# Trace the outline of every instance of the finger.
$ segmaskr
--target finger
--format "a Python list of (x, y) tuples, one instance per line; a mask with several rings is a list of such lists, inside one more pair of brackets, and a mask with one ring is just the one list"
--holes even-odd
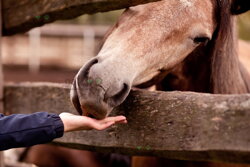
[(112, 121), (114, 121), (114, 117), (108, 117), (103, 119), (98, 121), (100, 122), (98, 123), (106, 123)]
[(126, 120), (126, 117), (124, 116), (117, 116), (115, 117), (116, 121), (117, 122)]
[(113, 117), (108, 117), (102, 120), (101, 119), (101, 123), (104, 123), (112, 121), (117, 122), (123, 121), (127, 119), (126, 118), (125, 116), (117, 116)]
[(121, 120), (123, 121), (115, 122), (121, 124), (126, 124), (127, 122), (127, 120)]

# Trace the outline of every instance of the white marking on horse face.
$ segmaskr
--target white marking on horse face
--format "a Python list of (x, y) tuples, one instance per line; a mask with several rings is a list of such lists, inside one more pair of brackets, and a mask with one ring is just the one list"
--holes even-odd
[(133, 7), (126, 11), (121, 17), (120, 22), (117, 27), (108, 38), (98, 56), (104, 68), (111, 72), (116, 70), (115, 75), (119, 73), (123, 77), (117, 77), (129, 79), (135, 85), (145, 82), (158, 74), (160, 69), (170, 69), (185, 59), (187, 55), (193, 51), (197, 47), (191, 39), (203, 35), (206, 37), (211, 37), (214, 30), (213, 6), (211, 0), (166, 0)]

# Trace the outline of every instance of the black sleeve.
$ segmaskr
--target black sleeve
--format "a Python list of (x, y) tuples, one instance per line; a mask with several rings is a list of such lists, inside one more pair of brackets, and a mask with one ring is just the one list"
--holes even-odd
[(0, 113), (0, 151), (12, 148), (32, 146), (32, 145), (45, 143), (50, 142), (54, 139), (63, 136), (64, 128), (62, 121), (58, 115), (54, 114), (50, 114), (46, 112), (39, 112), (32, 114), (14, 114), (9, 116), (5, 116)]

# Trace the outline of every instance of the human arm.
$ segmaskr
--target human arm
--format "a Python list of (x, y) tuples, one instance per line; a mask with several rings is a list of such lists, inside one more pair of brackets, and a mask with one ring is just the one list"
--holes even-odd
[(9, 116), (5, 116), (0, 113), (0, 151), (12, 148), (34, 146), (32, 145), (47, 143), (51, 141), (56, 138), (62, 137), (64, 132), (74, 131), (79, 130), (88, 130), (93, 129), (102, 130), (116, 123), (126, 123), (126, 118), (122, 116), (112, 117), (107, 118), (103, 120), (97, 120), (90, 118), (82, 116), (78, 116), (67, 113), (63, 113), (59, 116), (56, 114), (52, 114), (45, 112), (40, 112), (32, 114), (14, 114)]
[(60, 118), (57, 114), (52, 114), (45, 112), (39, 112), (32, 114), (15, 114), (8, 116), (0, 115), (0, 150), (5, 150), (10, 148), (25, 147), (49, 142), (56, 138), (63, 136), (64, 128), (63, 124)]

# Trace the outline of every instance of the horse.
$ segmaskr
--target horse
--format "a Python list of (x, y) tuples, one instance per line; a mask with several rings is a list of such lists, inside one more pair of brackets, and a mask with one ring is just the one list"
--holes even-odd
[[(105, 41), (98, 55), (85, 64), (79, 71), (75, 77), (70, 94), (71, 100), (79, 114), (100, 119), (107, 117), (113, 109), (122, 103), (128, 95), (132, 87), (145, 88), (156, 85), (157, 90), (168, 91), (189, 91), (219, 94), (241, 94), (250, 92), (250, 78), (246, 69), (239, 60), (238, 53), (238, 40), (236, 30), (236, 15), (246, 12), (250, 9), (250, 2), (245, 0), (164, 0), (137, 6), (126, 9), (117, 22), (105, 37)], [(132, 161), (132, 167), (165, 166), (238, 166), (234, 164), (221, 164), (201, 162), (175, 161), (152, 157), (134, 157)]]

